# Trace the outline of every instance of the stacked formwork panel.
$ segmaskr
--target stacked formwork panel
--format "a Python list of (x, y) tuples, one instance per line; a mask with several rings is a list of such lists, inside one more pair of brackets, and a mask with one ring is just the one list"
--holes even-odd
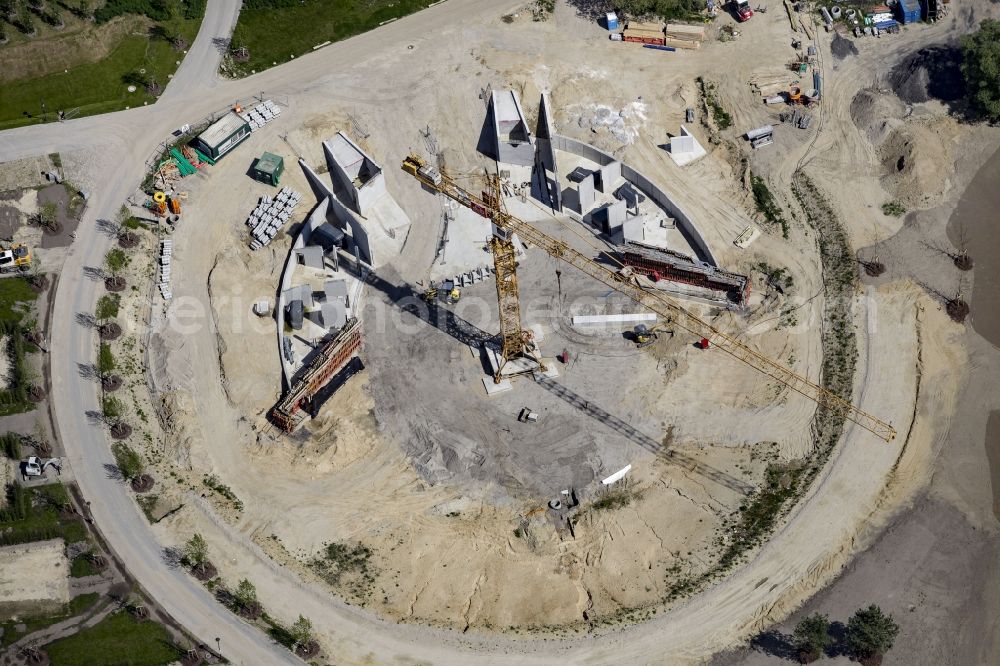
[(286, 432), (293, 432), (305, 418), (304, 409), (316, 393), (340, 370), (356, 355), (362, 343), (360, 322), (355, 318), (351, 318), (333, 339), (328, 341), (310, 363), (299, 375), (288, 392), (271, 411), (271, 421)]
[(623, 263), (638, 272), (656, 279), (678, 282), (725, 293), (728, 299), (739, 306), (743, 307), (750, 292), (750, 280), (745, 276), (723, 270), (699, 261), (681, 253), (654, 247), (633, 241), (626, 240), (620, 248)]
[(269, 99), (239, 114), (242, 119), (248, 124), (251, 132), (255, 132), (259, 129), (263, 127), (281, 113), (281, 108)]
[(275, 236), (277, 232), (288, 220), (301, 199), (302, 195), (288, 187), (283, 187), (273, 199), (269, 196), (261, 197), (259, 204), (249, 215), (246, 224), (251, 230), (252, 239), (249, 245), (250, 249), (255, 251), (268, 245)]
[(164, 300), (171, 300), (172, 296), (172, 292), (170, 286), (172, 258), (172, 239), (165, 239), (160, 241), (160, 252), (157, 283), (160, 293)]

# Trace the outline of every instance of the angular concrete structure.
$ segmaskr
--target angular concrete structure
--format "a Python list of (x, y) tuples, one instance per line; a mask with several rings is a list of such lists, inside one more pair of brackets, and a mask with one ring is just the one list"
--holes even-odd
[(364, 216), (386, 192), (386, 186), (382, 168), (343, 132), (339, 132), (333, 138), (323, 142), (323, 147), (330, 173), (339, 189), (346, 195), (354, 211)]
[(523, 166), (530, 166), (534, 164), (535, 156), (535, 145), (517, 93), (512, 90), (499, 91), (493, 90), (488, 111), (490, 118), (493, 136), (491, 137), (496, 159), (499, 163)]
[(356, 214), (340, 202), (331, 189), (308, 165), (301, 157), (299, 162), (306, 178), (318, 199), (328, 201), (328, 220), (331, 215), (337, 226), (342, 229), (348, 229), (350, 242), (348, 249), (370, 266), (375, 266), (370, 244), (368, 231)]

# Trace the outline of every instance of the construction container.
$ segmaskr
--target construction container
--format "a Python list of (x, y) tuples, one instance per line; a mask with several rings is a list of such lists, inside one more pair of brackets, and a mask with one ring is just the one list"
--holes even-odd
[(922, 16), (922, 12), (920, 0), (898, 0), (897, 9), (901, 23), (906, 24), (915, 23), (920, 21)]
[(278, 186), (280, 181), (280, 177), (284, 169), (283, 157), (265, 151), (262, 156), (254, 162), (252, 169), (252, 175), (255, 180), (274, 186)]
[(196, 138), (196, 148), (213, 160), (217, 160), (237, 145), (250, 136), (251, 130), (250, 126), (236, 111), (231, 111), (216, 121)]
[(618, 30), (619, 28), (619, 23), (617, 15), (613, 11), (606, 14), (606, 26), (609, 31)]

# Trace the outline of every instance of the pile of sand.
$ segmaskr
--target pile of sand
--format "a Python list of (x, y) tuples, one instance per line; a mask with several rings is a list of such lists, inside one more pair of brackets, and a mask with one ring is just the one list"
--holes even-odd
[(951, 139), (955, 133), (954, 123), (948, 119), (939, 119), (926, 122), (912, 121), (890, 131), (877, 150), (882, 173), (881, 185), (908, 208), (925, 207), (938, 203), (950, 187), (951, 155)]

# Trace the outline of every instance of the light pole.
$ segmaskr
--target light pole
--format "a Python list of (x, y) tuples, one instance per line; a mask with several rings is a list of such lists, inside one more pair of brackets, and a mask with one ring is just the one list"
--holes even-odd
[(221, 657), (221, 641), (220, 637), (216, 637), (215, 639), (217, 644), (217, 652)]

